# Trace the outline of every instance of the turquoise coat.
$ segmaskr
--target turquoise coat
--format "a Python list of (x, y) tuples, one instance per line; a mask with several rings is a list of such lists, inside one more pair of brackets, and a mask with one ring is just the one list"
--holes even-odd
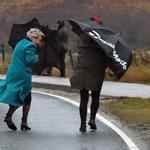
[(31, 41), (27, 39), (22, 39), (22, 40), (18, 42), (14, 50), (10, 64), (6, 75), (6, 79), (0, 81), (0, 102), (15, 106), (21, 106), (24, 104), (24, 100), (26, 96), (30, 93), (32, 88), (32, 84), (31, 80), (32, 74), (31, 65), (37, 63), (38, 61), (38, 57), (36, 54), (36, 45)]

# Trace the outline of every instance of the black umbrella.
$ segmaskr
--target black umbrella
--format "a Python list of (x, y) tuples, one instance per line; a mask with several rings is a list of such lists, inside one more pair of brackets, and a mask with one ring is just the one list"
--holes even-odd
[(12, 47), (13, 48), (14, 48), (17, 42), (23, 38), (27, 37), (26, 36), (26, 32), (31, 28), (37, 28), (41, 29), (43, 26), (40, 25), (38, 20), (35, 18), (30, 21), (24, 24), (13, 24), (13, 26), (12, 26), (9, 38), (8, 45), (9, 43)]
[(58, 49), (61, 50), (61, 46), (56, 39), (56, 30), (52, 30), (50, 29), (46, 26), (41, 25), (37, 19), (35, 18), (30, 21), (24, 24), (13, 24), (10, 34), (9, 41), (8, 40), (9, 45), (13, 48), (15, 47), (18, 41), (26, 37), (26, 32), (31, 28), (38, 28), (45, 34), (45, 38), (44, 42), (45, 44), (43, 48), (42, 49), (38, 48), (37, 55), (38, 53), (39, 57), (40, 62), (36, 65), (33, 66), (33, 73), (38, 74), (40, 74), (43, 69), (48, 66), (57, 66), (59, 55)]
[(128, 46), (125, 42), (120, 36), (120, 34), (114, 32), (110, 29), (102, 25), (96, 23), (90, 20), (85, 22), (78, 21), (71, 19), (69, 21), (72, 26), (72, 30), (78, 35), (80, 36), (80, 33), (82, 33), (86, 35), (92, 39), (95, 43), (97, 45), (103, 50), (106, 55), (108, 59), (108, 64), (109, 68), (113, 71), (118, 78), (122, 77), (125, 72), (126, 72), (128, 68), (131, 63), (132, 54)]

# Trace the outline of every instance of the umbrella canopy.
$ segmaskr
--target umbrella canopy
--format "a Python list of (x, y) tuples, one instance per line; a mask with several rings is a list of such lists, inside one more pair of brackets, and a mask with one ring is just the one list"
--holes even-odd
[(13, 49), (15, 47), (17, 42), (22, 39), (26, 37), (26, 32), (31, 28), (37, 28), (41, 29), (42, 27), (39, 23), (37, 19), (35, 18), (33, 19), (27, 23), (23, 24), (13, 24), (13, 26), (12, 26), (9, 38), (8, 44), (12, 46)]
[(120, 34), (114, 32), (110, 29), (100, 24), (97, 24), (90, 20), (85, 22), (77, 21), (72, 19), (68, 21), (71, 24), (72, 28), (72, 29), (76, 34), (80, 36), (80, 33), (82, 33), (86, 35), (94, 41), (96, 45), (100, 47), (104, 52), (106, 55), (108, 59), (108, 66), (114, 73), (118, 78), (122, 77), (123, 75), (127, 70), (131, 63), (132, 55), (131, 51), (128, 46), (125, 42), (120, 36)]
[[(45, 35), (44, 43), (45, 43), (43, 48), (38, 48), (37, 53), (39, 57), (39, 63), (33, 66), (33, 73), (38, 74), (40, 74), (45, 67), (50, 66), (54, 66), (56, 67), (58, 63), (59, 53), (61, 53), (61, 49), (62, 45), (57, 41), (56, 34), (56, 30), (52, 30), (50, 29), (46, 26), (40, 25), (39, 21), (35, 18), (32, 19), (32, 20), (24, 24), (13, 24), (10, 34), (8, 44), (13, 48), (15, 47), (18, 41), (26, 37), (26, 32), (31, 28), (39, 28)], [(59, 48), (59, 52), (58, 50)]]

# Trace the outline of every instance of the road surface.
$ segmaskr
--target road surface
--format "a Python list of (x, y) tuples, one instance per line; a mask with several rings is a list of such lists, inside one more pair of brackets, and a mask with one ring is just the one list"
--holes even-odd
[(96, 132), (92, 132), (88, 126), (87, 132), (84, 134), (80, 133), (78, 129), (79, 127), (79, 118), (78, 107), (77, 107), (58, 98), (51, 96), (45, 95), (38, 93), (34, 93), (33, 98), (32, 105), (29, 117), (29, 124), (32, 128), (32, 131), (24, 132), (20, 131), (21, 109), (17, 110), (13, 118), (19, 130), (15, 131), (10, 131), (6, 126), (3, 120), (4, 115), (8, 107), (4, 104), (0, 104), (0, 120), (1, 118), (0, 124), (1, 128), (0, 129), (0, 150), (129, 150), (128, 146), (120, 136), (110, 128), (98, 120), (97, 121), (98, 130)]

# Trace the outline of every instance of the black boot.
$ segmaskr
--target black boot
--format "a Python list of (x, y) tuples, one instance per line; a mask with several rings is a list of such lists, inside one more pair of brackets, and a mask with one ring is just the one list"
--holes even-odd
[(7, 113), (5, 118), (4, 121), (4, 123), (5, 121), (9, 129), (10, 128), (12, 130), (17, 130), (17, 128), (15, 124), (13, 123), (12, 119), (12, 115), (8, 113)]
[(86, 109), (82, 109), (80, 106), (80, 113), (81, 125), (79, 129), (80, 132), (86, 132), (86, 117), (87, 113)]
[(79, 131), (83, 133), (86, 132), (86, 123), (81, 123), (81, 125), (79, 129)]
[(92, 91), (92, 97), (91, 110), (90, 121), (88, 123), (90, 127), (90, 129), (95, 129), (96, 131), (97, 127), (95, 121), (96, 116), (99, 106), (99, 99), (100, 91), (98, 90), (96, 91)]
[(27, 131), (25, 130), (30, 130), (32, 129), (28, 126), (27, 121), (27, 119), (26, 118), (22, 118), (21, 127), (22, 132), (23, 130)]
[(88, 124), (90, 127), (90, 129), (92, 129), (96, 130), (97, 128), (96, 124), (94, 119), (90, 119), (90, 122), (89, 120)]
[(31, 94), (30, 94), (26, 97), (25, 101), (25, 105), (23, 107), (23, 113), (21, 125), (21, 130), (26, 130), (24, 131), (29, 130), (30, 130), (32, 129), (28, 126), (27, 122), (28, 114), (30, 109), (31, 101)]

